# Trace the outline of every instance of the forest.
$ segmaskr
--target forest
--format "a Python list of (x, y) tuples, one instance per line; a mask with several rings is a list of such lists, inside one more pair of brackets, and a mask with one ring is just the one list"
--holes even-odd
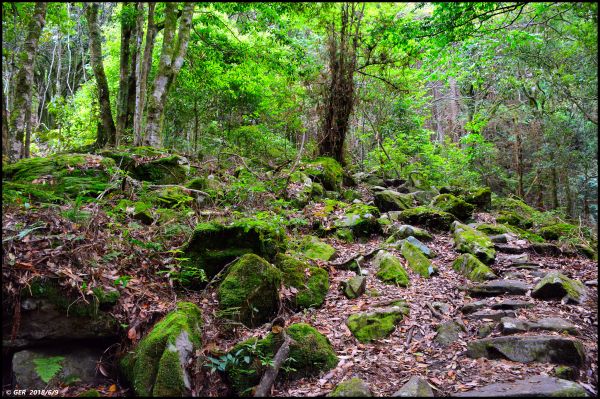
[(2, 389), (5, 396), (334, 396), (596, 396), (598, 392), (598, 296), (597, 292), (598, 178), (598, 9), (594, 2), (339, 2), (335, 3), (223, 2), (2, 2)]

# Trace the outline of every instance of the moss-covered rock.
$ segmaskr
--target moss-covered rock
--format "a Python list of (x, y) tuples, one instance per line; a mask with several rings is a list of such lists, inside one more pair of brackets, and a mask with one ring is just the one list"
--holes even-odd
[(374, 193), (374, 201), (375, 205), (381, 212), (405, 210), (410, 208), (414, 205), (413, 202), (413, 197), (409, 194), (402, 194), (396, 191), (386, 189), (386, 190), (381, 191)]
[(202, 319), (200, 309), (194, 304), (187, 302), (179, 302), (176, 309), (156, 324), (147, 336), (141, 340), (133, 352), (126, 355), (120, 362), (121, 370), (138, 396), (184, 396), (191, 389), (190, 379), (185, 368), (190, 358), (201, 345), (201, 333)]
[(452, 266), (454, 270), (464, 275), (470, 280), (479, 282), (497, 278), (497, 277), (491, 269), (470, 253), (468, 253), (459, 256), (453, 263)]
[(355, 377), (348, 380), (342, 382), (338, 384), (334, 390), (327, 395), (329, 397), (372, 397), (373, 395), (368, 385), (362, 379)]
[(313, 195), (314, 194), (321, 195), (324, 193), (313, 193), (314, 183), (304, 172), (297, 171), (290, 175), (290, 183), (287, 188), (287, 197), (291, 200), (293, 205), (299, 208), (303, 208), (309, 202)]
[(546, 226), (539, 228), (539, 233), (544, 239), (551, 240), (557, 240), (563, 237), (569, 237), (576, 233), (578, 227), (574, 225), (566, 223), (557, 223), (555, 224)]
[(458, 340), (460, 333), (466, 332), (466, 328), (463, 324), (453, 320), (441, 324), (437, 327), (436, 332), (437, 332), (434, 341), (442, 346), (446, 346), (450, 345)]
[(350, 228), (354, 237), (369, 236), (369, 235), (379, 233), (381, 230), (378, 220), (380, 214), (378, 208), (360, 203), (356, 203), (348, 207), (345, 214), (341, 219), (337, 220), (334, 224), (336, 228)]
[(378, 309), (372, 312), (356, 314), (352, 315), (347, 319), (346, 324), (354, 336), (361, 342), (368, 342), (386, 337), (392, 333), (398, 324), (409, 312), (409, 308), (404, 303), (386, 308)]
[(407, 261), (409, 267), (417, 273), (423, 277), (427, 278), (436, 272), (436, 268), (432, 265), (429, 259), (413, 244), (406, 240), (402, 243), (401, 252), (404, 257)]
[(433, 239), (430, 233), (423, 229), (416, 227), (408, 225), (403, 225), (395, 226), (390, 229), (392, 235), (386, 239), (386, 243), (392, 243), (405, 238), (412, 236), (420, 240), (426, 241), (430, 241)]
[(335, 159), (328, 157), (319, 157), (304, 167), (304, 172), (312, 179), (322, 184), (325, 190), (340, 191), (342, 186), (343, 178), (343, 169), (339, 163)]
[(433, 391), (431, 387), (425, 378), (415, 375), (410, 378), (408, 382), (392, 395), (392, 397), (434, 397)]
[(321, 260), (326, 261), (330, 260), (334, 255), (336, 251), (333, 247), (321, 241), (317, 237), (311, 236), (305, 236), (301, 243), (300, 248), (305, 257), (309, 259), (315, 260), (317, 259)]
[(272, 261), (278, 252), (284, 252), (286, 247), (286, 237), (284, 228), (275, 220), (256, 218), (244, 218), (227, 224), (215, 222), (198, 224), (189, 240), (183, 247), (184, 256), (189, 259), (182, 267), (182, 271), (202, 269), (209, 279), (213, 277), (228, 263), (238, 257), (248, 253), (254, 253)]
[(282, 278), (282, 272), (259, 256), (254, 254), (246, 254), (233, 264), (218, 289), (219, 307), (223, 316), (234, 319), (253, 327), (272, 319), (277, 311), (279, 302), (278, 291)]
[(474, 205), (476, 209), (485, 210), (489, 209), (491, 206), (491, 189), (488, 187), (478, 187), (469, 189), (465, 189), (460, 187), (455, 187), (448, 186), (440, 188), (440, 194), (451, 194), (457, 197), (461, 198), (468, 203)]
[(361, 195), (358, 191), (351, 189), (344, 190), (342, 194), (343, 199), (349, 202), (351, 202), (355, 200), (359, 200), (361, 199)]
[(514, 226), (524, 229), (529, 229), (533, 227), (534, 223), (530, 218), (522, 216), (514, 212), (510, 211), (499, 211), (498, 215), (495, 220), (500, 223), (508, 224)]
[(155, 195), (149, 196), (152, 200), (158, 207), (163, 208), (180, 209), (185, 207), (189, 207), (193, 202), (194, 198), (187, 194), (185, 190), (179, 187), (166, 187), (155, 193)]
[(455, 218), (452, 214), (439, 210), (428, 207), (421, 206), (402, 211), (398, 217), (399, 220), (406, 223), (419, 225), (439, 231), (448, 231)]
[(470, 253), (474, 255), (485, 264), (489, 264), (493, 262), (495, 258), (495, 252), (493, 243), (485, 234), (459, 222), (454, 222), (452, 226), (454, 245), (457, 251), (465, 253)]
[(533, 289), (531, 295), (532, 297), (542, 299), (561, 299), (566, 297), (567, 301), (578, 304), (583, 302), (586, 299), (587, 289), (581, 281), (571, 279), (559, 272), (550, 272), (543, 277), (536, 285)]
[(367, 280), (365, 276), (356, 276), (346, 281), (342, 281), (341, 287), (342, 291), (346, 297), (350, 299), (354, 299), (358, 297), (364, 293), (366, 288), (366, 282)]
[(567, 380), (576, 381), (579, 375), (579, 371), (576, 367), (561, 365), (554, 367), (554, 375), (558, 378), (564, 379)]
[(275, 264), (282, 272), (283, 285), (288, 288), (293, 287), (297, 291), (292, 301), (292, 306), (297, 309), (303, 309), (311, 307), (318, 307), (322, 305), (329, 288), (329, 276), (325, 269), (314, 266), (290, 256), (279, 253), (275, 259)]
[[(293, 341), (290, 345), (290, 352), (288, 358), (293, 360), (284, 362), (285, 367), (289, 365), (291, 369), (280, 368), (280, 375), (284, 378), (293, 379), (317, 375), (321, 372), (329, 370), (336, 366), (338, 362), (337, 356), (327, 338), (307, 323), (295, 323), (286, 328), (287, 333)], [(283, 339), (281, 334), (270, 333), (263, 339), (252, 338), (236, 345), (230, 352), (238, 358), (243, 360), (247, 355), (249, 362), (241, 361), (228, 367), (226, 371), (229, 380), (233, 388), (238, 395), (250, 395), (251, 388), (258, 384), (266, 368), (261, 359), (272, 360), (280, 346)]]
[(407, 272), (402, 266), (400, 260), (390, 253), (385, 251), (379, 251), (376, 255), (372, 262), (373, 265), (377, 270), (376, 276), (383, 282), (397, 284), (404, 287), (407, 287), (409, 283), (409, 277)]
[(451, 194), (440, 194), (432, 199), (430, 206), (452, 214), (461, 220), (466, 220), (471, 218), (475, 206), (470, 204), (455, 196)]
[(483, 223), (478, 225), (477, 225), (476, 229), (490, 236), (504, 234), (508, 233), (512, 233), (516, 234), (519, 238), (528, 240), (531, 242), (544, 242), (543, 238), (537, 234), (530, 231), (525, 230), (516, 226), (507, 224), (489, 224)]

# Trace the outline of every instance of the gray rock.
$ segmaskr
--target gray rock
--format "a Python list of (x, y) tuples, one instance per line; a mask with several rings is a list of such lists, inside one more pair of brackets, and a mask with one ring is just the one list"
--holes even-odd
[(573, 280), (558, 272), (550, 272), (544, 276), (540, 282), (535, 286), (531, 294), (532, 297), (540, 299), (559, 299), (564, 298), (566, 302), (569, 302), (578, 304), (583, 302), (586, 298), (587, 290), (583, 283), (577, 280)]
[(434, 339), (434, 341), (442, 346), (447, 346), (451, 344), (456, 341), (459, 337), (461, 332), (466, 332), (466, 328), (460, 323), (456, 321), (450, 321), (442, 324), (437, 327), (437, 333)]
[(344, 294), (347, 298), (352, 299), (357, 298), (365, 292), (367, 278), (363, 276), (355, 276), (349, 280), (342, 282), (342, 289)]
[(504, 294), (520, 295), (524, 295), (531, 287), (523, 281), (515, 280), (492, 280), (487, 282), (469, 287), (467, 289), (472, 296), (496, 296)]
[(484, 338), (490, 335), (492, 332), (494, 328), (494, 324), (492, 323), (486, 323), (484, 324), (478, 328), (477, 333), (478, 338)]
[(432, 250), (426, 245), (413, 236), (408, 236), (406, 239), (407, 242), (409, 242), (418, 248), (423, 254), (429, 258), (432, 258), (436, 256), (435, 252)]
[(450, 312), (450, 305), (440, 302), (435, 302), (431, 303), (432, 307), (440, 312), (440, 313), (445, 314), (449, 314)]
[(506, 234), (499, 234), (501, 235), (497, 235), (489, 236), (490, 240), (494, 243), (507, 243), (508, 241), (509, 236)]
[[(24, 350), (15, 353), (12, 360), (12, 367), (16, 385), (21, 388), (30, 389), (43, 389), (48, 385), (47, 389), (58, 388), (60, 383), (73, 382), (78, 378), (82, 384), (92, 384), (97, 385), (108, 382), (101, 375), (96, 372), (97, 368), (97, 363), (101, 358), (106, 346), (92, 346), (88, 344), (85, 346), (74, 346), (71, 342), (63, 346), (57, 345), (51, 348), (44, 348)], [(35, 370), (36, 366), (35, 359), (46, 359), (57, 356), (63, 357), (59, 364), (61, 368), (54, 378), (47, 384), (43, 381)]]
[(560, 256), (562, 253), (561, 249), (556, 245), (551, 243), (540, 243), (534, 242), (530, 244), (532, 249), (535, 253), (543, 255)]
[(411, 195), (398, 193), (397, 191), (387, 189), (383, 191), (374, 192), (374, 201), (375, 205), (381, 212), (394, 211), (401, 211), (413, 207), (413, 198)]
[(494, 248), (498, 251), (503, 253), (514, 254), (521, 254), (528, 250), (528, 248), (526, 247), (521, 247), (508, 244), (494, 243)]
[(485, 301), (475, 301), (477, 302), (472, 302), (464, 305), (461, 309), (462, 313), (466, 314), (474, 312), (487, 306), (489, 304)]
[(585, 389), (580, 385), (574, 382), (557, 378), (545, 376), (534, 376), (512, 382), (497, 383), (474, 389), (470, 391), (453, 394), (454, 397), (583, 397), (587, 396)]
[(531, 326), (535, 324), (525, 320), (518, 319), (511, 317), (502, 317), (500, 324), (500, 329), (503, 334), (509, 334), (520, 333), (525, 332), (531, 329)]
[(526, 263), (529, 261), (529, 257), (527, 253), (523, 253), (521, 254), (511, 255), (507, 256), (507, 260), (512, 264), (519, 264)]
[(371, 189), (374, 193), (375, 192), (385, 191), (386, 189), (385, 187), (377, 185), (373, 186), (372, 185)]
[(552, 317), (550, 318), (545, 318), (537, 320), (535, 329), (554, 331), (561, 332), (565, 332), (569, 333), (573, 335), (578, 335), (577, 327), (568, 321), (561, 318)]
[[(410, 236), (425, 241), (429, 241), (433, 239), (430, 233), (423, 229), (409, 225), (395, 225), (391, 230), (393, 237), (388, 238), (387, 242), (392, 242), (397, 240), (406, 238)], [(389, 212), (388, 215), (395, 214), (395, 219), (392, 219), (392, 215), (389, 219), (397, 220), (399, 216), (397, 215), (401, 212), (396, 211), (394, 212)]]
[(525, 363), (534, 362), (549, 362), (559, 364), (581, 366), (584, 362), (585, 358), (583, 344), (579, 341), (560, 337), (539, 335), (541, 336), (515, 336), (488, 338), (472, 341), (467, 344), (467, 356), (474, 358), (485, 357), (491, 359), (505, 358), (513, 361)]
[(504, 301), (492, 304), (489, 308), (496, 310), (514, 310), (522, 308), (530, 308), (534, 306), (534, 303), (530, 302), (523, 301), (517, 300), (504, 300)]
[(471, 319), (481, 320), (484, 319), (490, 319), (496, 321), (498, 321), (505, 317), (515, 317), (516, 315), (514, 311), (506, 310), (488, 310), (490, 311), (482, 310), (484, 311), (479, 311), (469, 314), (467, 317)]
[(373, 396), (368, 384), (361, 379), (356, 377), (349, 379), (338, 384), (334, 390), (327, 396), (330, 397), (371, 397)]
[(418, 376), (412, 376), (409, 381), (405, 384), (396, 392), (391, 397), (434, 397), (433, 391), (431, 387), (425, 378)]
[(593, 280), (589, 280), (584, 282), (585, 285), (588, 286), (597, 286), (598, 284), (598, 283), (597, 279)]

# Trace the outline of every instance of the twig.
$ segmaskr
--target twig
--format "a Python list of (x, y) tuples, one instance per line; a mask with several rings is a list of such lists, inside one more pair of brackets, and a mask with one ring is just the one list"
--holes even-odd
[(430, 311), (431, 311), (432, 315), (441, 320), (443, 317), (439, 312), (435, 310), (431, 304), (427, 302), (426, 305)]
[(264, 397), (268, 396), (278, 374), (280, 368), (285, 361), (289, 357), (291, 339), (285, 332), (285, 330), (281, 332), (284, 339), (273, 360), (273, 364), (264, 374), (255, 392), (255, 397)]
[(409, 347), (410, 343), (411, 343), (414, 331), (415, 330), (415, 326), (411, 326), (408, 331), (408, 334), (405, 345), (407, 347)]

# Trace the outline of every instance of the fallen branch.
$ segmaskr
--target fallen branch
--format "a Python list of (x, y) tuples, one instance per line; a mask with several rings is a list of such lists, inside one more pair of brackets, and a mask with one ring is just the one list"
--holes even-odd
[(274, 383), (280, 369), (282, 365), (289, 356), (291, 339), (286, 333), (284, 329), (281, 333), (284, 339), (273, 360), (273, 364), (264, 374), (255, 392), (255, 397), (263, 397), (270, 396), (270, 391)]
[(349, 267), (351, 263), (362, 256), (365, 260), (373, 256), (377, 251), (381, 250), (381, 247), (377, 247), (372, 250), (364, 254), (359, 253), (346, 260), (342, 262), (338, 263), (329, 262), (329, 265), (335, 267), (339, 269), (344, 269)]
[(430, 311), (431, 311), (432, 315), (441, 320), (443, 318), (442, 314), (435, 310), (431, 304), (427, 302), (426, 305)]

